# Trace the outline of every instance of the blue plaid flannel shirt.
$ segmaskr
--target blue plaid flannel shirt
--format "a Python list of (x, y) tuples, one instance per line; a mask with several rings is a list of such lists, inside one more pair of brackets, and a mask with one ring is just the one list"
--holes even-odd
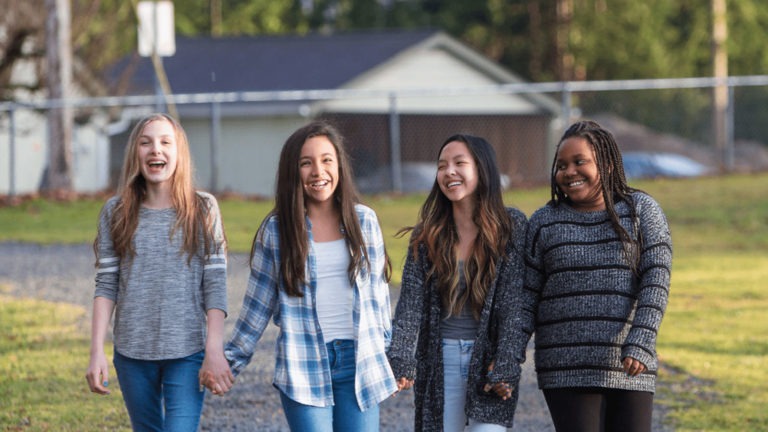
[[(255, 347), (271, 317), (280, 329), (276, 350), (274, 385), (293, 400), (306, 405), (325, 407), (334, 405), (330, 368), (327, 352), (314, 305), (316, 285), (316, 259), (311, 246), (307, 262), (308, 284), (304, 286), (305, 295), (301, 297), (289, 297), (281, 287), (278, 221), (273, 214), (262, 226), (255, 247), (247, 290), (232, 338), (225, 347), (225, 353), (235, 376), (249, 363)], [(393, 394), (398, 389), (385, 352), (391, 339), (391, 317), (389, 289), (383, 274), (385, 259), (383, 236), (376, 215), (371, 208), (358, 204), (356, 208), (370, 261), (371, 267), (359, 269), (354, 286), (354, 308), (353, 315), (356, 356), (355, 388), (358, 405), (363, 410), (373, 407)], [(306, 221), (311, 243), (311, 227), (308, 217)]]

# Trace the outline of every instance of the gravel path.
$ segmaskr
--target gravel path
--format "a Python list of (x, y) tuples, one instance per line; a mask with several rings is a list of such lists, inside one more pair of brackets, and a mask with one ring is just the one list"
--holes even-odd
[[(0, 285), (6, 286), (0, 293), (82, 305), (90, 311), (92, 300), (94, 274), (93, 253), (89, 245), (63, 245), (45, 246), (17, 243), (0, 243)], [(224, 397), (206, 396), (201, 431), (288, 431), (276, 390), (270, 385), (273, 372), (274, 345), (277, 329), (271, 324), (260, 342), (251, 363), (238, 378), (231, 392)], [(517, 408), (513, 432), (524, 431), (546, 432), (554, 431), (543, 396), (536, 386), (532, 362), (524, 364), (521, 385), (521, 397)], [(412, 392), (408, 391), (386, 401), (381, 406), (381, 431), (411, 431), (413, 423), (413, 405)], [(231, 331), (240, 308), (247, 281), (247, 255), (231, 255), (229, 270), (229, 317), (227, 321), (227, 335)], [(673, 429), (661, 425), (662, 405), (656, 404), (654, 411), (654, 431), (668, 432)], [(83, 371), (87, 366), (87, 359), (83, 359)], [(396, 288), (393, 292), (393, 305), (397, 294)]]

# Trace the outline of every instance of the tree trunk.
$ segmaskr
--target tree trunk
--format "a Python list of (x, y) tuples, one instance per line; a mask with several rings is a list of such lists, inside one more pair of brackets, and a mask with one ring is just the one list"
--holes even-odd
[(73, 192), (72, 167), (73, 162), (72, 147), (72, 109), (67, 106), (72, 72), (71, 66), (72, 58), (70, 38), (70, 7), (69, 0), (46, 0), (46, 8), (48, 12), (46, 23), (46, 40), (47, 80), (49, 100), (55, 103), (48, 111), (48, 162), (47, 173), (44, 177), (41, 188), (44, 192), (57, 195), (61, 194), (68, 195)]

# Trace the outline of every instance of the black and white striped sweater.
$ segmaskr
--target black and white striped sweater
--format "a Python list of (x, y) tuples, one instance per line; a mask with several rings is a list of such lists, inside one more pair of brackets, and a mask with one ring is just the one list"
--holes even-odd
[[(622, 245), (606, 211), (578, 212), (566, 204), (544, 206), (531, 216), (526, 237), (526, 277), (521, 299), (521, 328), (524, 332), (519, 349), (524, 350), (526, 342), (535, 331), (535, 360), (539, 386), (543, 389), (574, 387), (596, 387), (654, 392), (657, 369), (656, 339), (669, 296), (672, 254), (671, 237), (666, 219), (658, 203), (645, 193), (637, 192), (631, 195), (637, 214), (636, 224), (642, 236), (643, 243), (637, 275), (633, 274), (622, 250)], [(637, 377), (629, 377), (622, 371), (621, 360), (629, 355), (646, 365), (647, 371)], [(634, 238), (637, 234), (630, 216), (629, 205), (622, 201), (615, 204), (622, 224)]]

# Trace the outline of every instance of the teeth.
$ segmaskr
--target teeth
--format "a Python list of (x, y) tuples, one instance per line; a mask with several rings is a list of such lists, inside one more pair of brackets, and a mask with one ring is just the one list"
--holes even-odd
[(317, 188), (326, 186), (329, 182), (330, 181), (324, 180), (322, 181), (310, 183), (311, 188), (312, 187), (316, 187)]
[(585, 182), (581, 181), (577, 181), (569, 183), (569, 186), (572, 187), (579, 186), (583, 184)]
[(452, 182), (448, 184), (449, 189), (450, 187), (457, 186), (461, 184), (461, 182), (455, 181), (457, 182)]
[(165, 162), (150, 162), (149, 165), (155, 167), (155, 166), (159, 166), (160, 167), (165, 166)]

